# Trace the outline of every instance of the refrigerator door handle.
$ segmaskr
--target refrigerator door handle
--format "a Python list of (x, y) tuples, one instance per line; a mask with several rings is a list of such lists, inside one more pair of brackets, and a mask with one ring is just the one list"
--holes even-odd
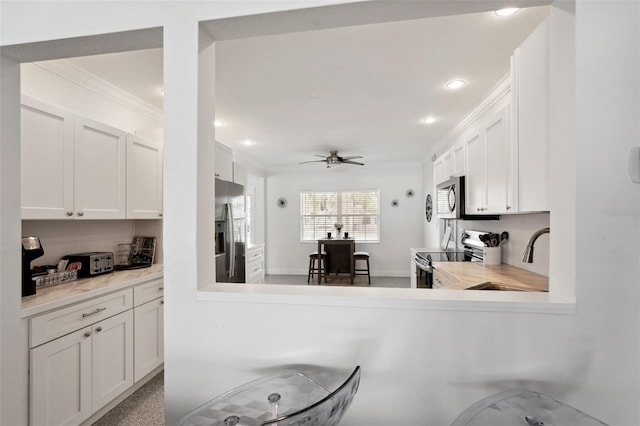
[(227, 212), (227, 235), (229, 235), (229, 270), (228, 275), (231, 279), (235, 274), (235, 242), (233, 213), (231, 205), (229, 203), (225, 205)]

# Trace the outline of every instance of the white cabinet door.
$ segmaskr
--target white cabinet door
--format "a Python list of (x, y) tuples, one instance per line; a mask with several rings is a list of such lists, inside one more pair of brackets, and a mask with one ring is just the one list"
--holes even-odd
[(74, 177), (73, 114), (64, 110), (27, 97), (23, 97), (21, 111), (21, 151), (22, 219), (59, 219), (72, 218), (74, 213)]
[(518, 209), (523, 212), (532, 211), (549, 211), (548, 195), (549, 175), (549, 83), (550, 68), (549, 61), (550, 49), (548, 20), (545, 20), (522, 44), (514, 53), (512, 60), (512, 84), (514, 88), (514, 123), (518, 147)]
[(91, 328), (87, 327), (30, 350), (30, 411), (31, 425), (38, 426), (45, 425), (50, 426), (63, 425), (67, 426), (78, 425), (92, 414), (91, 387)]
[(131, 309), (120, 314), (92, 325), (92, 411), (96, 411), (128, 389), (133, 385), (133, 314)]
[(75, 122), (74, 144), (75, 150), (75, 213), (77, 218), (88, 219), (125, 219), (126, 163), (126, 134), (122, 131), (92, 120), (76, 117)]
[(233, 182), (233, 157), (231, 148), (216, 141), (215, 156), (215, 177), (226, 181)]
[(134, 310), (135, 323), (134, 380), (137, 382), (164, 362), (164, 302), (163, 298), (159, 298), (138, 306)]
[(510, 124), (510, 107), (511, 97), (510, 92), (506, 92), (491, 108), (480, 116), (474, 123), (473, 130), (467, 132), (465, 140), (466, 158), (466, 175), (465, 184), (466, 198), (465, 213), (470, 215), (479, 214), (502, 214), (508, 212), (509, 173), (511, 166), (510, 145), (511, 141)]
[(485, 122), (484, 126), (486, 169), (486, 188), (484, 213), (505, 213), (507, 210), (507, 196), (508, 168), (509, 164), (508, 159), (509, 126), (508, 115), (508, 105), (505, 105)]
[(458, 142), (456, 143), (452, 149), (452, 176), (463, 176), (466, 174), (465, 157), (465, 147), (464, 140), (463, 138)]
[(131, 135), (127, 135), (126, 162), (126, 181), (127, 185), (126, 196), (126, 217), (132, 219), (157, 219), (162, 217), (162, 143), (150, 141)]
[(479, 128), (469, 132), (465, 140), (466, 161), (465, 196), (465, 214), (481, 214), (485, 204), (484, 198), (486, 185), (485, 176), (486, 161), (485, 156), (485, 141), (483, 133)]

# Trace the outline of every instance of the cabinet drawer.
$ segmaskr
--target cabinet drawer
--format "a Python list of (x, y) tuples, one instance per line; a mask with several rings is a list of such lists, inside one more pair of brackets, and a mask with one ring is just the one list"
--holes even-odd
[(131, 288), (124, 290), (64, 308), (35, 317), (30, 320), (30, 331), (29, 346), (32, 348), (59, 337), (129, 309), (133, 308), (133, 296)]
[(157, 279), (141, 285), (134, 287), (133, 291), (134, 293), (134, 306), (138, 306), (147, 302), (158, 298), (163, 296), (163, 279)]
[(251, 277), (257, 274), (261, 274), (264, 268), (263, 260), (262, 258), (258, 258), (258, 259), (253, 260), (247, 264), (246, 276)]
[(247, 259), (247, 263), (249, 263), (256, 259), (262, 259), (264, 255), (264, 250), (263, 246), (258, 248), (252, 248), (248, 250), (246, 255)]

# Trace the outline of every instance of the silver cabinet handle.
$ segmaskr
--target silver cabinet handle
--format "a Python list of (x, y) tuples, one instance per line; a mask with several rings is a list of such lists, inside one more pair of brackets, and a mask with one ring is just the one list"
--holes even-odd
[(107, 309), (106, 307), (102, 307), (104, 308), (99, 308), (95, 310), (96, 311), (90, 313), (86, 313), (82, 314), (82, 316), (83, 318), (91, 316), (103, 311)]
[(67, 217), (68, 216), (72, 216), (73, 214), (73, 212), (69, 211), (70, 212), (66, 212)]
[(77, 214), (78, 216), (82, 216), (85, 214), (82, 212), (78, 212)]
[(163, 299), (160, 303), (163, 305), (164, 304), (164, 300)]
[(164, 289), (163, 285), (162, 287), (161, 285), (159, 288), (158, 286), (158, 291), (163, 291)]
[(88, 331), (84, 333), (84, 337), (88, 338), (89, 337), (91, 336), (91, 332), (89, 331)]
[(162, 217), (163, 215), (163, 213), (159, 213), (159, 215), (157, 216)]
[(511, 206), (507, 205), (506, 208), (508, 210), (512, 209), (511, 208)]
[(102, 327), (100, 326), (96, 328), (96, 332), (101, 332), (102, 331)]

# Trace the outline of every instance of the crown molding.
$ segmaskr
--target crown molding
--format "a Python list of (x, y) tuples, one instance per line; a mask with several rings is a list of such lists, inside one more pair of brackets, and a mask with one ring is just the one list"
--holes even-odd
[(431, 163), (434, 155), (439, 156), (451, 146), (456, 138), (462, 134), (468, 129), (470, 125), (487, 111), (507, 93), (512, 87), (511, 73), (509, 72), (496, 83), (484, 98), (483, 101), (470, 112), (443, 138), (435, 145), (433, 149), (425, 154), (422, 158), (422, 163)]
[(73, 83), (83, 87), (97, 94), (113, 101), (159, 123), (163, 124), (163, 111), (152, 105), (89, 72), (82, 68), (75, 65), (67, 60), (60, 60), (56, 61), (38, 62), (32, 63)]

